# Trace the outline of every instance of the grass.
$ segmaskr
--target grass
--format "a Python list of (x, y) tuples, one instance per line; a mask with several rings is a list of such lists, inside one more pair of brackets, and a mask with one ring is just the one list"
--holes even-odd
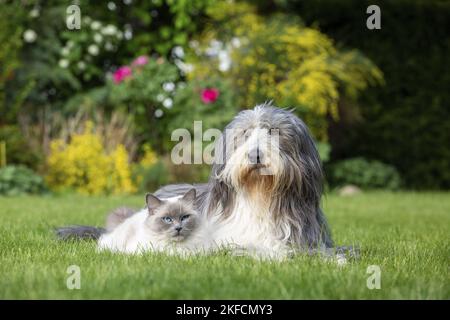
[[(450, 299), (449, 261), (450, 247), (450, 193), (393, 193), (373, 192), (347, 198), (329, 194), (324, 200), (324, 208), (332, 228), (335, 241), (339, 245), (358, 244), (362, 250), (360, 259), (342, 267), (315, 257), (300, 256), (285, 262), (260, 262), (244, 257), (234, 257), (223, 254), (185, 259), (150, 253), (140, 257), (103, 253), (96, 253), (94, 242), (63, 243), (55, 240), (51, 227), (77, 223), (102, 226), (105, 213), (120, 205), (143, 206), (143, 197), (87, 197), (72, 195), (41, 197), (0, 197), (0, 299), (7, 299), (371, 299)], [(66, 288), (67, 268), (71, 265), (79, 265), (81, 272), (81, 290), (70, 290)], [(366, 272), (369, 265), (379, 265), (381, 269), (381, 290), (369, 290), (365, 284), (369, 276)]]

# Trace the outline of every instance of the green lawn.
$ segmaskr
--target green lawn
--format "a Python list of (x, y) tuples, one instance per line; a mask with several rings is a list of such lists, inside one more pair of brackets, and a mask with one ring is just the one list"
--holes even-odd
[[(131, 205), (137, 207), (143, 206), (143, 197), (85, 197), (72, 195), (41, 197), (0, 197), (0, 299), (7, 299), (117, 299), (327, 299), (450, 299), (449, 261), (450, 255), (450, 193), (408, 193), (369, 193), (348, 198), (329, 195), (324, 198), (324, 208), (329, 220), (337, 245), (358, 244), (362, 250), (360, 259), (342, 267), (315, 257), (300, 256), (285, 262), (260, 262), (244, 257), (235, 257), (221, 254), (205, 257), (194, 257), (187, 259), (150, 254), (139, 257), (96, 252), (94, 242), (74, 243), (63, 243), (55, 240), (51, 227), (77, 223), (102, 226), (106, 212), (120, 205)], [(381, 290), (369, 290), (366, 285), (367, 274), (366, 270), (369, 265), (379, 265), (381, 269)], [(70, 290), (66, 288), (67, 268), (71, 265), (79, 265), (81, 272), (81, 290)]]

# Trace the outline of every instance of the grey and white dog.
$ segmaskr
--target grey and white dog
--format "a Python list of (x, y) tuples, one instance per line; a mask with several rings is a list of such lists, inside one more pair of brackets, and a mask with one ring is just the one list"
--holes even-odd
[[(317, 149), (305, 123), (290, 111), (277, 108), (269, 104), (262, 104), (253, 109), (242, 111), (229, 123), (216, 143), (214, 163), (208, 183), (195, 185), (182, 184), (164, 186), (154, 194), (166, 198), (183, 194), (191, 188), (197, 188), (197, 205), (211, 224), (214, 241), (219, 244), (234, 244), (246, 248), (256, 248), (270, 254), (283, 252), (287, 249), (303, 249), (330, 248), (333, 244), (325, 217), (320, 207), (323, 179), (321, 163)], [(62, 233), (63, 237), (73, 231), (66, 229), (66, 234)]]
[[(220, 244), (232, 243), (244, 247), (253, 248), (277, 254), (284, 249), (306, 249), (329, 248), (333, 245), (329, 229), (324, 215), (320, 207), (320, 203), (322, 192), (323, 176), (320, 158), (314, 142), (304, 122), (290, 111), (274, 107), (269, 104), (265, 104), (240, 112), (225, 129), (215, 147), (215, 159), (208, 184), (194, 185), (197, 189), (199, 205), (213, 225), (214, 241)], [(170, 185), (158, 190), (157, 194), (164, 196), (172, 196), (184, 193), (193, 185)]]

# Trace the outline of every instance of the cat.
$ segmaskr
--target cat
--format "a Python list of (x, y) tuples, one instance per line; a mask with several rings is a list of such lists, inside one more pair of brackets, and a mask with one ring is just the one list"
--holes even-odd
[(196, 191), (192, 189), (182, 196), (164, 199), (160, 198), (150, 193), (146, 195), (146, 208), (135, 213), (127, 208), (121, 208), (112, 213), (107, 219), (107, 233), (103, 234), (98, 241), (98, 249), (133, 254), (148, 251), (163, 251), (172, 254), (179, 253), (200, 252), (206, 250), (210, 247), (209, 235), (204, 218), (195, 207)]

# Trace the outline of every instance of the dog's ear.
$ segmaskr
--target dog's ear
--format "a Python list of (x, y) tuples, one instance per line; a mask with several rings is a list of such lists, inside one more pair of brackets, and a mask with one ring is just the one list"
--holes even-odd
[(149, 193), (147, 194), (146, 195), (146, 202), (149, 213), (152, 214), (154, 210), (162, 204), (162, 202), (159, 198), (154, 195), (150, 193)]
[(190, 203), (194, 203), (196, 196), (196, 192), (195, 188), (191, 188), (182, 198), (182, 200)]

